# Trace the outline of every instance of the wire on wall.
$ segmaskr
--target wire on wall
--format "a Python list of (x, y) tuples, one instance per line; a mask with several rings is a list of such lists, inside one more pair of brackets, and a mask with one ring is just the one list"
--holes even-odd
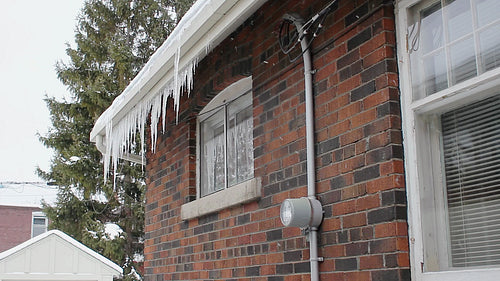
[[(297, 30), (293, 21), (300, 17), (287, 17), (285, 16), (280, 26), (279, 37), (279, 44), (282, 52), (288, 55), (290, 61), (294, 62), (300, 58), (310, 47), (313, 41), (322, 30), (324, 21), (332, 9), (336, 8), (337, 1), (334, 0), (319, 12), (306, 22), (302, 24), (301, 30)], [(290, 55), (297, 48), (304, 37), (312, 33), (312, 36), (308, 43), (307, 48), (303, 50), (295, 56)]]

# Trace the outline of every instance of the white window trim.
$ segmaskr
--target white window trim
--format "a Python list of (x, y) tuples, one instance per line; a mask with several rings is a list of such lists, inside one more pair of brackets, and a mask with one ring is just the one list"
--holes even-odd
[(425, 281), (443, 281), (498, 280), (500, 273), (500, 268), (481, 268), (428, 272), (424, 272), (423, 268), (424, 256), (424, 242), (421, 212), (422, 209), (420, 187), (426, 179), (421, 176), (423, 168), (417, 161), (419, 157), (417, 147), (428, 139), (417, 134), (419, 123), (417, 119), (420, 114), (429, 115), (440, 113), (489, 96), (495, 87), (500, 87), (500, 69), (493, 70), (448, 88), (436, 94), (414, 101), (411, 95), (412, 91), (409, 56), (407, 51), (408, 45), (407, 41), (408, 9), (420, 1), (416, 0), (404, 0), (395, 2), (396, 26), (398, 50), (398, 61), (400, 73), (399, 78), (401, 94), (403, 142), (405, 157), (405, 170), (408, 206), (408, 217), (410, 248), (410, 256), (412, 280)]

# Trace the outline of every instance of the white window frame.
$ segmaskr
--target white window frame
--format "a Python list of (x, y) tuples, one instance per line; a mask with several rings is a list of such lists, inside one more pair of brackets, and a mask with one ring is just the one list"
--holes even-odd
[[(196, 150), (197, 158), (196, 185), (197, 199), (181, 206), (181, 219), (186, 220), (221, 210), (233, 206), (256, 200), (261, 197), (261, 183), (260, 178), (252, 178), (248, 180), (227, 188), (227, 182), (225, 189), (201, 197), (201, 165), (200, 161), (201, 156), (200, 145), (200, 123), (203, 119), (198, 118), (197, 123), (197, 142)], [(216, 96), (210, 102), (200, 113), (200, 116), (217, 108), (251, 91), (252, 87), (252, 76), (240, 80), (227, 87)]]
[[(452, 268), (444, 270), (428, 271), (426, 267), (430, 261), (425, 256), (426, 250), (429, 254), (431, 249), (424, 249), (428, 239), (424, 237), (424, 222), (421, 214), (429, 202), (421, 202), (424, 188), (433, 187), (442, 177), (441, 169), (435, 169), (436, 165), (440, 166), (439, 159), (428, 159), (439, 157), (439, 153), (432, 153), (424, 150), (435, 150), (439, 142), (436, 138), (437, 134), (424, 134), (432, 130), (425, 127), (433, 124), (432, 120), (442, 113), (453, 109), (485, 98), (494, 94), (494, 90), (500, 88), (500, 68), (492, 70), (431, 95), (417, 100), (413, 100), (407, 37), (408, 17), (408, 9), (422, 1), (412, 0), (404, 0), (395, 2), (397, 40), (398, 48), (398, 61), (400, 73), (399, 79), (401, 92), (402, 124), (404, 139), (406, 185), (407, 189), (410, 253), (412, 280), (427, 281), (494, 280), (498, 280), (500, 273), (500, 267), (489, 267), (458, 269)], [(440, 262), (438, 252), (447, 250), (447, 242), (439, 241), (438, 237), (439, 244), (434, 247), (436, 262)], [(437, 228), (441, 227), (442, 223), (446, 223), (446, 214), (442, 214), (434, 222)], [(445, 196), (433, 189), (434, 198)], [(429, 154), (433, 156), (424, 161)]]
[[(35, 237), (34, 236), (34, 220), (37, 219), (44, 219), (45, 221), (45, 231), (42, 233), (46, 232), (47, 232), (48, 228), (48, 219), (44, 213), (42, 212), (32, 212), (31, 223), (31, 238)], [(40, 235), (41, 233), (40, 234), (37, 235)]]

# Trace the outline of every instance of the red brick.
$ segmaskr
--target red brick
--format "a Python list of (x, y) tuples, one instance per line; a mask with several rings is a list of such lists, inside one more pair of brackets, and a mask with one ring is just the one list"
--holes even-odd
[(359, 271), (357, 272), (346, 272), (343, 274), (346, 281), (369, 281), (371, 280), (370, 275), (371, 274), (367, 271)]
[(361, 112), (361, 113), (354, 116), (350, 119), (351, 121), (351, 126), (352, 128), (356, 128), (362, 126), (371, 122), (377, 118), (377, 110), (374, 108), (371, 109), (366, 111)]
[(359, 258), (359, 265), (360, 269), (371, 269), (382, 268), (384, 263), (382, 255), (375, 255), (373, 256), (363, 256)]
[(380, 200), (380, 196), (377, 194), (374, 195), (361, 197), (356, 200), (356, 211), (361, 211), (365, 210), (372, 209), (379, 207), (381, 203)]
[(395, 40), (389, 38), (394, 36), (392, 32), (391, 33), (387, 32), (383, 32), (376, 35), (369, 40), (367, 42), (360, 46), (360, 56), (364, 59), (366, 59), (366, 55), (367, 56), (380, 47), (387, 44), (391, 44)]
[(348, 201), (344, 201), (339, 203), (335, 203), (332, 207), (332, 215), (334, 216), (343, 215), (347, 214), (352, 213), (356, 210), (356, 204), (355, 200), (350, 200)]
[(364, 132), (362, 128), (358, 128), (358, 129), (353, 130), (345, 134), (341, 135), (340, 142), (341, 145), (344, 146), (348, 144), (354, 143), (354, 142), (358, 141), (364, 137)]
[(360, 106), (362, 105), (361, 102), (354, 102), (339, 110), (338, 116), (338, 120), (344, 120), (349, 118), (361, 112), (362, 107)]
[(399, 87), (399, 79), (398, 74), (394, 73), (385, 73), (385, 74), (378, 77), (377, 77), (375, 81), (377, 91), (387, 87)]
[(325, 258), (332, 258), (341, 257), (345, 256), (345, 249), (344, 245), (330, 245), (332, 246), (327, 246), (323, 247), (323, 249), (322, 253)]
[(349, 186), (341, 190), (341, 199), (344, 200), (349, 199), (356, 198), (362, 195), (366, 194), (366, 186), (363, 184), (358, 184), (360, 185)]
[(376, 238), (389, 237), (396, 236), (397, 230), (396, 232), (397, 226), (397, 222), (388, 222), (390, 223), (385, 223), (376, 225), (375, 228), (375, 236)]
[(367, 192), (370, 193), (374, 193), (385, 190), (404, 187), (404, 176), (402, 175), (388, 175), (390, 176), (381, 177), (377, 179), (375, 179), (367, 183)]
[(359, 214), (346, 215), (342, 217), (342, 226), (345, 228), (356, 227), (366, 225), (367, 222), (366, 215), (365, 213), (357, 213)]
[(409, 250), (409, 246), (407, 237), (403, 237), (405, 238), (397, 238), (397, 248), (399, 251), (403, 251), (408, 252)]
[(339, 218), (325, 218), (321, 225), (322, 230), (325, 231), (339, 230), (341, 226), (341, 222)]
[[(365, 109), (372, 108), (384, 103), (390, 99), (390, 93), (388, 89), (382, 89), (366, 97), (363, 101), (363, 105)], [(384, 78), (386, 77), (384, 76), (380, 76)]]
[(402, 267), (409, 267), (410, 265), (409, 255), (406, 251), (405, 253), (398, 253), (397, 256), (398, 265)]
[[(350, 122), (351, 121), (347, 120), (342, 121), (342, 122), (334, 124), (328, 128), (328, 133), (329, 137), (336, 137), (350, 130)], [(346, 144), (341, 144), (344, 145)]]
[(267, 264), (273, 264), (282, 263), (284, 259), (283, 257), (283, 253), (272, 253), (267, 255)]
[(338, 163), (336, 164), (332, 164), (328, 166), (320, 168), (318, 171), (318, 174), (317, 179), (320, 180), (327, 178), (335, 177), (336, 176), (340, 174), (340, 168)]
[(337, 88), (337, 92), (340, 94), (347, 93), (361, 85), (361, 77), (360, 75), (356, 75), (340, 83)]
[(380, 172), (381, 176), (397, 173), (399, 174), (403, 174), (404, 172), (404, 164), (403, 160), (391, 160), (391, 161), (383, 163), (380, 164)]
[(369, 149), (373, 149), (385, 146), (391, 143), (391, 136), (390, 132), (385, 131), (387, 132), (382, 132), (376, 135), (374, 135), (370, 136), (369, 141)]
[(300, 228), (296, 227), (287, 227), (283, 229), (283, 237), (285, 238), (294, 237), (302, 235)]
[(337, 71), (337, 67), (336, 63), (330, 63), (324, 67), (318, 70), (318, 71), (315, 75), (315, 79), (318, 81), (320, 81), (326, 78), (333, 73), (334, 73)]
[(375, 50), (374, 51), (363, 58), (363, 66), (365, 69), (387, 58), (393, 58), (394, 56), (394, 50), (392, 46), (382, 46), (382, 47)]

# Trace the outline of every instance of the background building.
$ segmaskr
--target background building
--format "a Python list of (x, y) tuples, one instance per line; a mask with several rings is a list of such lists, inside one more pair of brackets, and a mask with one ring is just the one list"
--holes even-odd
[(57, 195), (57, 188), (48, 185), (44, 183), (0, 183), (0, 252), (4, 251), (20, 244), (38, 235), (47, 231), (48, 224), (48, 220), (45, 215), (41, 212), (41, 203), (43, 199), (49, 204), (55, 202)]

